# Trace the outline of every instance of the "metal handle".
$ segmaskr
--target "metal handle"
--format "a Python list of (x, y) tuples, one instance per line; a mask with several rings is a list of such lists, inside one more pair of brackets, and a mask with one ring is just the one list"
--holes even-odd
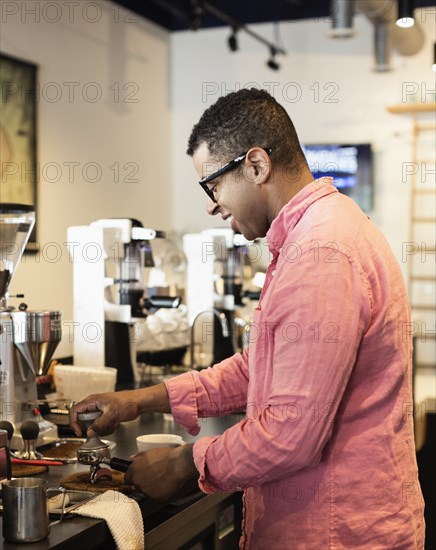
[(145, 299), (144, 300), (144, 306), (146, 309), (171, 308), (176, 308), (180, 306), (181, 300), (181, 296), (161, 296), (157, 295), (155, 296), (151, 296)]
[(60, 518), (57, 520), (49, 523), (49, 529), (53, 526), (61, 522), (64, 516), (66, 501), (65, 503), (66, 497), (66, 489), (62, 487), (57, 488), (47, 488), (46, 492), (47, 494), (47, 498), (50, 492), (56, 492), (54, 493), (63, 495), (62, 501), (61, 512)]
[(87, 430), (97, 418), (98, 418), (104, 413), (100, 410), (95, 410), (97, 411), (90, 411), (79, 413), (77, 415), (77, 419), (82, 429), (82, 431), (86, 433)]
[(78, 413), (77, 416), (79, 422), (84, 422), (88, 421), (92, 422), (102, 415), (102, 411), (100, 410), (96, 410), (94, 411), (89, 411)]
[(51, 466), (63, 466), (64, 464), (63, 462), (54, 460), (34, 459), (23, 459), (13, 458), (11, 462), (12, 462), (12, 464), (30, 465)]

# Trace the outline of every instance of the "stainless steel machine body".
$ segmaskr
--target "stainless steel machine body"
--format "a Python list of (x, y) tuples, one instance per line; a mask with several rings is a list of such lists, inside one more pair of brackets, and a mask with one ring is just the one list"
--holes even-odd
[[(16, 204), (0, 204), (0, 420), (10, 421), (15, 426), (15, 433), (22, 422), (29, 419), (36, 420), (39, 424), (41, 439), (45, 436), (57, 436), (57, 427), (39, 417), (36, 404), (37, 400), (36, 377), (46, 373), (53, 353), (61, 337), (61, 313), (57, 311), (29, 311), (26, 304), (20, 304), (18, 311), (8, 305), (8, 288), (25, 248), (35, 222), (35, 212), (33, 206)], [(17, 435), (10, 444), (14, 449), (23, 445)]]

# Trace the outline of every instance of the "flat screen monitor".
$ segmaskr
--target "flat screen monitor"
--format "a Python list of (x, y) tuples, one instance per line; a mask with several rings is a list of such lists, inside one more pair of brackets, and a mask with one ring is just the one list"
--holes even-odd
[(310, 169), (315, 179), (322, 177), (329, 176), (334, 178), (334, 184), (338, 190), (351, 198), (366, 212), (370, 212), (373, 207), (373, 162), (371, 144), (309, 144), (302, 146)]

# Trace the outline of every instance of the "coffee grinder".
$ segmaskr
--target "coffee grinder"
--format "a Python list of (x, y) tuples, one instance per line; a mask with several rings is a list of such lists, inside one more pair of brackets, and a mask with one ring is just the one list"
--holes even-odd
[[(4, 203), (0, 205), (0, 419), (13, 423), (15, 434), (19, 434), (21, 424), (27, 420), (35, 420), (39, 426), (39, 438), (37, 444), (42, 444), (45, 438), (57, 438), (57, 427), (40, 416), (37, 404), (38, 400), (36, 382), (36, 377), (46, 373), (54, 351), (61, 338), (61, 311), (32, 311), (27, 309), (27, 305), (23, 303), (16, 309), (8, 304), (8, 288), (27, 243), (35, 222), (35, 212), (34, 207), (27, 205)], [(14, 435), (10, 448), (22, 448), (22, 443), (18, 435)]]

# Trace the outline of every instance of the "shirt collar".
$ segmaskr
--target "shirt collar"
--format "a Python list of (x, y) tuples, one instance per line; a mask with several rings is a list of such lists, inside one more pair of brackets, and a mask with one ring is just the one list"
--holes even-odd
[(338, 192), (336, 187), (333, 186), (333, 177), (323, 177), (307, 185), (301, 190), (282, 208), (277, 216), (273, 221), (266, 235), (269, 249), (273, 256), (276, 255), (279, 250), (283, 245), (289, 232), (295, 227), (307, 209), (316, 201), (323, 197), (332, 193)]

